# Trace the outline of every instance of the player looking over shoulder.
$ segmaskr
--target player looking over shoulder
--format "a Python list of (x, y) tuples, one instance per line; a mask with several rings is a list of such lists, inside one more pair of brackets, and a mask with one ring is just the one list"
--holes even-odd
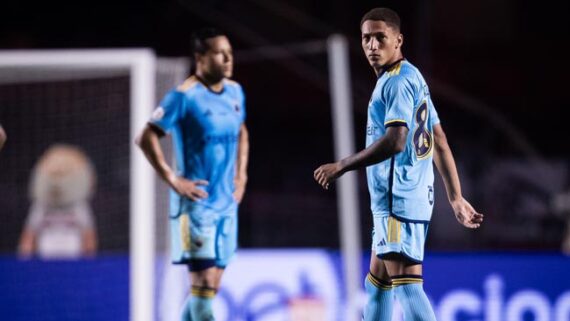
[(401, 50), (404, 38), (400, 31), (400, 18), (392, 9), (376, 8), (363, 15), (360, 26), (363, 52), (378, 78), (369, 104), (365, 149), (342, 160), (321, 166), (314, 171), (314, 178), (323, 188), (328, 189), (331, 183), (346, 172), (366, 167), (367, 178), (373, 217), (372, 254), (370, 264), (370, 271), (365, 280), (365, 288), (368, 295), (368, 300), (363, 312), (363, 321), (391, 321), (394, 295), (403, 307), (405, 320), (424, 321), (435, 321), (435, 315), (423, 289), (422, 264), (424, 256), (424, 245), (433, 208), (434, 196), (433, 184), (434, 180), (433, 165), (434, 161), (444, 181), (449, 201), (459, 222), (467, 228), (478, 228), (484, 218), (463, 197), (454, 159), (425, 81), (419, 70), (404, 58)]

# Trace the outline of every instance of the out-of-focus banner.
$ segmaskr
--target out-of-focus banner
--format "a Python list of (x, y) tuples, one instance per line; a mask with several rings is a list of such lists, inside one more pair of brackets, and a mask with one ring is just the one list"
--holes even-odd
[(513, 254), (449, 255), (427, 255), (424, 272), (424, 287), (435, 305), (438, 320), (445, 321), (532, 321), (570, 321), (570, 258), (557, 255), (517, 255)]
[(89, 321), (109, 320), (127, 321), (129, 314), (129, 276), (128, 255), (99, 257), (95, 259), (46, 261), (34, 260), (21, 261), (11, 257), (0, 257), (0, 320), (15, 321)]
[[(433, 304), (439, 321), (570, 321), (570, 258), (554, 254), (441, 254), (427, 253), (424, 269), (424, 286)], [(226, 270), (215, 305), (216, 321), (342, 321), (345, 301), (338, 253), (321, 250), (242, 250)], [(59, 262), (26, 261), (22, 262), (9, 258), (0, 258), (0, 311), (2, 320), (128, 320), (128, 257), (119, 257), (103, 257), (90, 260)], [(178, 321), (180, 307), (188, 289), (187, 269), (160, 261), (157, 265), (157, 320)], [(403, 321), (401, 310), (396, 307), (393, 321)], [(363, 258), (362, 279), (367, 272), (368, 258), (365, 254)], [(362, 292), (355, 302), (364, 305), (366, 297)]]
[[(424, 287), (433, 304), (438, 321), (570, 321), (570, 258), (554, 254), (427, 254), (424, 266)], [(344, 320), (344, 296), (339, 253), (316, 250), (249, 250), (240, 252), (236, 259), (228, 268), (224, 276), (220, 293), (215, 305), (217, 320), (226, 321), (339, 321)], [(183, 295), (173, 302), (172, 297), (163, 296), (163, 302), (170, 302), (163, 306), (163, 320), (176, 321), (176, 307), (184, 300)], [(171, 291), (167, 293), (183, 293), (186, 286), (180, 279), (170, 277), (170, 284), (164, 283), (165, 288), (183, 287), (177, 291)], [(363, 258), (362, 281), (368, 270), (369, 256), (365, 254)], [(393, 321), (403, 321), (402, 312), (398, 305), (394, 312)], [(362, 307), (367, 297), (362, 292), (357, 301)], [(187, 278), (184, 272), (181, 278)]]

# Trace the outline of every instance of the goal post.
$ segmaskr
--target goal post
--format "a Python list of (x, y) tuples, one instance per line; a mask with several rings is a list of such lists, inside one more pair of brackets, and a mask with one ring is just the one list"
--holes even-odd
[[(114, 73), (129, 73), (130, 83), (130, 149), (130, 195), (129, 200), (130, 236), (129, 245), (130, 260), (129, 264), (130, 292), (130, 321), (150, 321), (154, 319), (154, 300), (153, 295), (154, 283), (155, 223), (154, 219), (155, 199), (153, 193), (155, 186), (154, 174), (146, 162), (142, 153), (138, 151), (134, 143), (135, 137), (145, 124), (155, 104), (155, 90), (156, 56), (151, 49), (104, 49), (102, 50), (28, 50), (0, 51), (0, 68), (46, 68), (45, 77), (56, 80), (61, 77), (57, 71), (62, 68), (69, 69), (71, 73), (79, 74), (83, 71), (97, 74)], [(18, 76), (20, 81), (33, 80), (34, 75), (20, 72)]]
[[(338, 202), (339, 229), (346, 298), (345, 303), (345, 321), (358, 321), (358, 309), (357, 302), (361, 288), (360, 281), (362, 254), (360, 240), (360, 217), (358, 193), (358, 182), (356, 172), (349, 172), (338, 180), (337, 196)], [(349, 66), (349, 51), (346, 37), (339, 35), (333, 35), (328, 38), (327, 47), (329, 62), (329, 75), (331, 98), (331, 111), (333, 123), (333, 129), (335, 152), (335, 159), (339, 160), (355, 153), (354, 140), (351, 82), (351, 78)]]

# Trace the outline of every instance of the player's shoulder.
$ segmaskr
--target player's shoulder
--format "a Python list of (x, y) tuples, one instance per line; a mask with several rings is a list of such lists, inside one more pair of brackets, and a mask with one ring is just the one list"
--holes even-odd
[(233, 95), (244, 95), (242, 86), (236, 81), (231, 79), (226, 78), (224, 81), (225, 86), (229, 93), (230, 93)]
[(387, 89), (413, 85), (419, 80), (418, 76), (419, 72), (417, 68), (406, 60), (402, 60), (387, 71), (388, 77), (386, 80), (385, 86)]
[(241, 91), (243, 90), (241, 85), (236, 81), (231, 79), (226, 78), (225, 80), (224, 78), (224, 82), (227, 87), (234, 90)]
[(163, 113), (165, 108), (169, 109), (173, 108), (177, 108), (184, 104), (185, 96), (186, 98), (186, 93), (179, 90), (178, 87), (174, 87), (165, 93), (161, 101), (160, 100), (159, 108), (156, 109), (153, 115), (153, 119), (154, 119)]
[(181, 93), (187, 93), (193, 89), (197, 88), (196, 87), (199, 83), (199, 79), (193, 75), (188, 78), (182, 83), (178, 86), (176, 87), (175, 91)]
[(415, 77), (419, 72), (419, 71), (413, 64), (406, 60), (402, 60), (399, 62), (391, 68), (387, 72), (391, 79), (392, 78), (393, 78), (397, 81), (401, 81), (406, 78)]

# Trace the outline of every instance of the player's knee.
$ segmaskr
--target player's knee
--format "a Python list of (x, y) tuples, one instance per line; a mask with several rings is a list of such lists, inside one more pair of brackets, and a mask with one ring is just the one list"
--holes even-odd
[(397, 275), (392, 277), (392, 283), (394, 287), (411, 286), (413, 285), (415, 287), (411, 287), (415, 290), (419, 289), (423, 292), (423, 279), (422, 275), (405, 274), (403, 275)]
[(206, 299), (213, 299), (217, 293), (216, 289), (205, 286), (192, 286), (191, 289), (191, 296), (195, 298)]
[(201, 274), (198, 276), (193, 278), (192, 281), (192, 286), (195, 287), (201, 287), (215, 289), (218, 283), (215, 276), (207, 274)]
[(219, 286), (219, 274), (214, 267), (208, 269), (192, 273), (192, 283), (191, 281), (193, 287), (201, 287), (215, 289)]
[(366, 291), (369, 295), (374, 297), (380, 295), (383, 291), (387, 291), (391, 290), (393, 286), (391, 280), (389, 279), (378, 278), (371, 273), (368, 273), (366, 277), (364, 286)]

